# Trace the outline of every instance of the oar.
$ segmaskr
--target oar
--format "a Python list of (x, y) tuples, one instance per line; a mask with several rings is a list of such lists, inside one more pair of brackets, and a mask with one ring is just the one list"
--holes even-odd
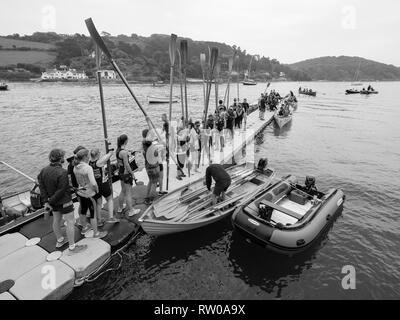
[(217, 111), (218, 107), (218, 103), (219, 99), (218, 98), (219, 80), (221, 68), (221, 65), (218, 61), (216, 67), (215, 85), (215, 92), (216, 108)]
[(188, 113), (187, 96), (187, 86), (186, 75), (186, 71), (188, 56), (188, 45), (187, 40), (181, 40), (180, 45), (180, 51), (182, 62), (181, 60), (182, 66), (181, 64), (183, 76), (184, 89), (185, 103), (185, 116), (186, 122), (188, 121), (189, 117)]
[(239, 86), (239, 55), (236, 56), (237, 62), (237, 104), (239, 105), (240, 98), (239, 89), (240, 91)]
[(6, 166), (8, 167), (17, 173), (26, 178), (32, 182), (36, 184), (37, 183), (36, 180), (26, 174), (15, 168), (7, 163), (3, 161), (0, 161), (0, 163), (1, 163)]
[[(231, 75), (233, 66), (233, 65), (233, 56), (229, 58), (228, 65), (229, 71), (228, 76), (228, 80), (227, 87), (225, 92), (224, 103), (228, 108), (229, 104), (229, 100), (230, 84)], [(225, 103), (226, 100), (226, 105)]]
[[(206, 85), (205, 81), (206, 65), (206, 55), (203, 53), (201, 53), (200, 56), (200, 63), (202, 71), (203, 81), (203, 95), (204, 107), (203, 112), (205, 111), (206, 107), (205, 108), (206, 102)], [(206, 127), (206, 123), (203, 123), (203, 129), (207, 128)]]
[(269, 87), (271, 83), (269, 81), (267, 85), (267, 86), (264, 92), (264, 96), (266, 94), (267, 90)]
[[(105, 150), (107, 155), (109, 152), (109, 148), (111, 143), (108, 140), (108, 135), (106, 118), (104, 98), (102, 82), (101, 75), (101, 52), (100, 48), (96, 45), (96, 58), (97, 76), (99, 88), (101, 107), (102, 112), (103, 130), (105, 145)], [(111, 162), (108, 158), (107, 165), (108, 177), (108, 181), (109, 187), (111, 191), (111, 194), (113, 194), (113, 189), (112, 180), (113, 174), (111, 166)]]
[(173, 94), (174, 72), (175, 57), (176, 49), (176, 45), (177, 37), (175, 34), (171, 34), (170, 45), (169, 45), (170, 67), (170, 94), (169, 115), (169, 122), (168, 131), (166, 134), (167, 146), (166, 151), (167, 149), (167, 172), (166, 189), (168, 192), (169, 186), (169, 175), (170, 171), (169, 160), (170, 156), (169, 143), (169, 136), (170, 126), (172, 122), (172, 104)]
[(206, 102), (204, 118), (204, 123), (206, 123), (208, 111), (209, 102), (211, 90), (211, 87), (214, 73), (215, 67), (217, 63), (218, 55), (218, 48), (214, 47), (211, 49), (210, 64), (209, 85), (208, 92), (206, 92)]
[(186, 118), (185, 117), (184, 97), (183, 88), (183, 82), (182, 65), (182, 61), (181, 57), (180, 50), (177, 49), (179, 65), (178, 68), (180, 83), (180, 89), (181, 103), (182, 115), (182, 119)]
[[(118, 66), (114, 60), (111, 54), (98, 32), (91, 18), (85, 20), (86, 25), (90, 34), (92, 38), (106, 56), (116, 72), (120, 77), (127, 89), (145, 117), (146, 121), (151, 129), (155, 132), (159, 141), (165, 146), (165, 144), (159, 133), (156, 129), (151, 119), (148, 115), (146, 111), (136, 97), (129, 85), (125, 77), (120, 70)], [(175, 160), (172, 156), (173, 161), (177, 165)]]

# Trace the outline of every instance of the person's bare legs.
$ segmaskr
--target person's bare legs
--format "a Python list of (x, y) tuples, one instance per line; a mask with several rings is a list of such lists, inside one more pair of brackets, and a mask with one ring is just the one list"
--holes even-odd
[(75, 244), (74, 233), (75, 235), (75, 225), (74, 212), (73, 212), (63, 215), (64, 220), (66, 220), (67, 224), (66, 229), (66, 233), (70, 248), (71, 246), (72, 248)]
[(53, 229), (54, 233), (56, 236), (57, 241), (58, 241), (63, 237), (62, 234), (60, 225), (62, 218), (62, 216), (60, 212), (53, 211)]
[(109, 218), (112, 219), (114, 216), (114, 206), (113, 197), (111, 194), (110, 196), (106, 198), (107, 202), (107, 206)]
[(127, 210), (129, 211), (131, 210), (133, 206), (132, 195), (132, 186), (129, 184), (125, 184), (125, 194), (127, 206)]

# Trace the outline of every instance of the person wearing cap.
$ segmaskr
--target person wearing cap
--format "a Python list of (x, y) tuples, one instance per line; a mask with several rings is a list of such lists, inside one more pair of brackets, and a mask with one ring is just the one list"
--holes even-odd
[(100, 158), (100, 149), (92, 149), (90, 153), (90, 159), (89, 164), (93, 169), (95, 179), (97, 184), (99, 188), (99, 192), (93, 197), (96, 201), (96, 205), (98, 214), (98, 225), (101, 226), (101, 213), (103, 200), (103, 196), (107, 202), (108, 215), (109, 217), (106, 223), (116, 223), (120, 221), (120, 220), (114, 217), (114, 206), (112, 190), (110, 186), (111, 181), (109, 181), (109, 178), (105, 171), (105, 167), (113, 154), (113, 151), (108, 152), (106, 155)]
[(60, 149), (52, 149), (49, 155), (50, 164), (41, 170), (38, 176), (38, 181), (42, 199), (46, 211), (53, 211), (53, 230), (56, 237), (56, 248), (60, 248), (67, 243), (66, 239), (63, 237), (60, 226), (61, 222), (61, 218), (67, 222), (66, 231), (69, 247), (69, 251), (75, 253), (86, 249), (87, 245), (76, 245), (74, 235), (75, 230), (74, 209), (69, 183), (68, 172), (61, 166), (65, 161), (65, 152)]

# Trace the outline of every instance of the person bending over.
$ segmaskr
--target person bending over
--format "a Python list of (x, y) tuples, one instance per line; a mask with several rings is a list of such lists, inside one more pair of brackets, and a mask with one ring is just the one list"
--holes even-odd
[(212, 164), (207, 167), (206, 171), (205, 182), (207, 187), (210, 192), (211, 190), (212, 178), (215, 182), (214, 189), (212, 195), (212, 201), (214, 206), (220, 199), (221, 202), (225, 200), (225, 194), (229, 187), (231, 183), (231, 179), (229, 175), (223, 167), (222, 165), (218, 164)]

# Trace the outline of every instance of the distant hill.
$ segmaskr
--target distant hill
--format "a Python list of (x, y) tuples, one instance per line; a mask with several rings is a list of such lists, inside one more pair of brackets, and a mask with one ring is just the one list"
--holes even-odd
[[(66, 65), (72, 68), (86, 71), (89, 77), (93, 77), (96, 66), (92, 54), (94, 50), (94, 45), (92, 39), (82, 34), (68, 35), (53, 33), (43, 33), (37, 32), (31, 35), (21, 36), (17, 34), (0, 37), (0, 78), (14, 79), (17, 74), (9, 71), (13, 68), (17, 68), (19, 73), (17, 79), (21, 79), (20, 69), (24, 68), (32, 72), (38, 68), (42, 69), (62, 65)], [(145, 81), (168, 80), (170, 70), (169, 47), (170, 35), (154, 34), (149, 37), (144, 37), (133, 34), (129, 36), (125, 35), (114, 36), (102, 31), (103, 38), (121, 69), (129, 80)], [(202, 78), (202, 72), (200, 62), (200, 53), (209, 53), (209, 47), (219, 47), (221, 67), (221, 77), (226, 79), (228, 72), (228, 59), (236, 49), (239, 57), (239, 68), (242, 80), (249, 65), (251, 57), (247, 52), (239, 47), (222, 43), (203, 41), (197, 41), (185, 38), (188, 42), (189, 55), (188, 59), (187, 76), (191, 78)], [(251, 77), (260, 81), (274, 80), (280, 77), (282, 71), (288, 80), (310, 80), (309, 76), (303, 72), (294, 70), (288, 66), (282, 64), (277, 60), (262, 56), (259, 60), (253, 59)], [(111, 68), (110, 64), (104, 60), (102, 65), (104, 69)], [(236, 62), (233, 70), (237, 69)], [(178, 38), (178, 47), (179, 41), (183, 38)]]
[(310, 76), (314, 80), (341, 81), (355, 81), (354, 77), (359, 66), (359, 77), (357, 80), (362, 81), (375, 80), (379, 81), (392, 80), (400, 80), (400, 68), (397, 67), (358, 57), (342, 56), (336, 57), (327, 56), (303, 61), (292, 64), (289, 64), (289, 67), (296, 70), (304, 72)]

